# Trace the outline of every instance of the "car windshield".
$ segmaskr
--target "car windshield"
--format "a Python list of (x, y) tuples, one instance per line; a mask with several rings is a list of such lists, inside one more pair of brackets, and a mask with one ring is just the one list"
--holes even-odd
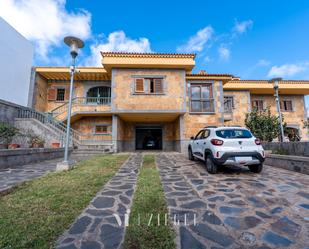
[(252, 133), (251, 135), (250, 131), (243, 129), (224, 129), (220, 130), (217, 130), (216, 133), (217, 136), (223, 138), (229, 138), (233, 139), (234, 138), (250, 138), (252, 137)]

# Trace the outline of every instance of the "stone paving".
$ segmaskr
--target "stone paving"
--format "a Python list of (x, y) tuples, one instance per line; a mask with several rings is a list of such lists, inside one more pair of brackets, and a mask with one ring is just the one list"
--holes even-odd
[(131, 206), (136, 183), (139, 170), (142, 164), (142, 154), (133, 154), (123, 165), (118, 172), (103, 188), (96, 196), (89, 205), (75, 221), (69, 229), (58, 239), (56, 248), (61, 249), (74, 249), (78, 248), (85, 249), (113, 249), (120, 248), (124, 239), (125, 229), (125, 215), (130, 216), (127, 212)]
[[(64, 159), (61, 158), (59, 159), (49, 160), (43, 161), (36, 163), (13, 167), (5, 169), (0, 169), (0, 195), (9, 192), (12, 188), (25, 182), (44, 175), (48, 173), (56, 170), (56, 164)], [(86, 158), (81, 158), (75, 156), (71, 158), (76, 161), (84, 160)]]
[(281, 248), (309, 249), (309, 176), (277, 168), (266, 166), (261, 174), (251, 173), (248, 169), (236, 167), (226, 168), (214, 176), (207, 173), (203, 163), (199, 161), (192, 162), (182, 155), (161, 153), (156, 156), (156, 161), (160, 171), (160, 175), (167, 200), (171, 219), (177, 234), (177, 240), (178, 248), (209, 248), (213, 249), (226, 248), (250, 248), (258, 249)]

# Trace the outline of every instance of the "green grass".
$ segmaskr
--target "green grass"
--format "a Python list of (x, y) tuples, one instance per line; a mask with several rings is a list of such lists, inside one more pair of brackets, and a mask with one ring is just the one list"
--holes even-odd
[(26, 249), (27, 248), (36, 249), (53, 248), (55, 241), (70, 225), (107, 181), (116, 173), (123, 162), (127, 159), (128, 155), (108, 155), (104, 156), (95, 157), (89, 160), (80, 162), (73, 170), (67, 172), (51, 173), (45, 176), (23, 184), (7, 195), (0, 197), (0, 248)]
[[(134, 197), (131, 214), (130, 215), (130, 222), (128, 227), (127, 227), (125, 239), (124, 248), (129, 249), (173, 249), (176, 247), (174, 241), (175, 235), (169, 223), (169, 221), (165, 227), (165, 214), (168, 213), (159, 174), (155, 164), (154, 155), (145, 155), (143, 165), (138, 178), (137, 187)], [(148, 227), (148, 225), (151, 213), (153, 214), (153, 218)], [(157, 216), (160, 213), (160, 222), (159, 227)], [(140, 225), (138, 221), (140, 216)], [(168, 215), (166, 220), (168, 221)]]

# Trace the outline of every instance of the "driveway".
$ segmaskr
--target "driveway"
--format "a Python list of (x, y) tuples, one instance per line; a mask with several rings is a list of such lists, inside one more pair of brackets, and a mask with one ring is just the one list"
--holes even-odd
[(177, 233), (177, 243), (180, 248), (234, 248), (256, 248), (260, 249), (275, 248), (309, 248), (309, 176), (277, 168), (266, 166), (261, 174), (255, 174), (244, 168), (232, 167), (213, 175), (208, 174), (202, 162), (196, 161), (189, 161), (184, 155), (163, 153), (157, 155), (156, 160), (173, 222)]

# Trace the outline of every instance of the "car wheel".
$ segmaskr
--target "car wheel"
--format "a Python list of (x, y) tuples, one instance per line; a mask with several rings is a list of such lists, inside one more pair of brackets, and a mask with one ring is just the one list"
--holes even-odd
[(215, 164), (212, 158), (212, 156), (207, 156), (207, 157), (205, 161), (207, 172), (211, 174), (216, 174), (218, 170), (218, 165)]
[(250, 171), (254, 173), (260, 173), (261, 172), (263, 168), (263, 164), (258, 164), (256, 165), (250, 165), (248, 166)]
[(194, 161), (195, 160), (194, 156), (192, 152), (192, 150), (190, 147), (188, 150), (188, 154), (189, 160)]

